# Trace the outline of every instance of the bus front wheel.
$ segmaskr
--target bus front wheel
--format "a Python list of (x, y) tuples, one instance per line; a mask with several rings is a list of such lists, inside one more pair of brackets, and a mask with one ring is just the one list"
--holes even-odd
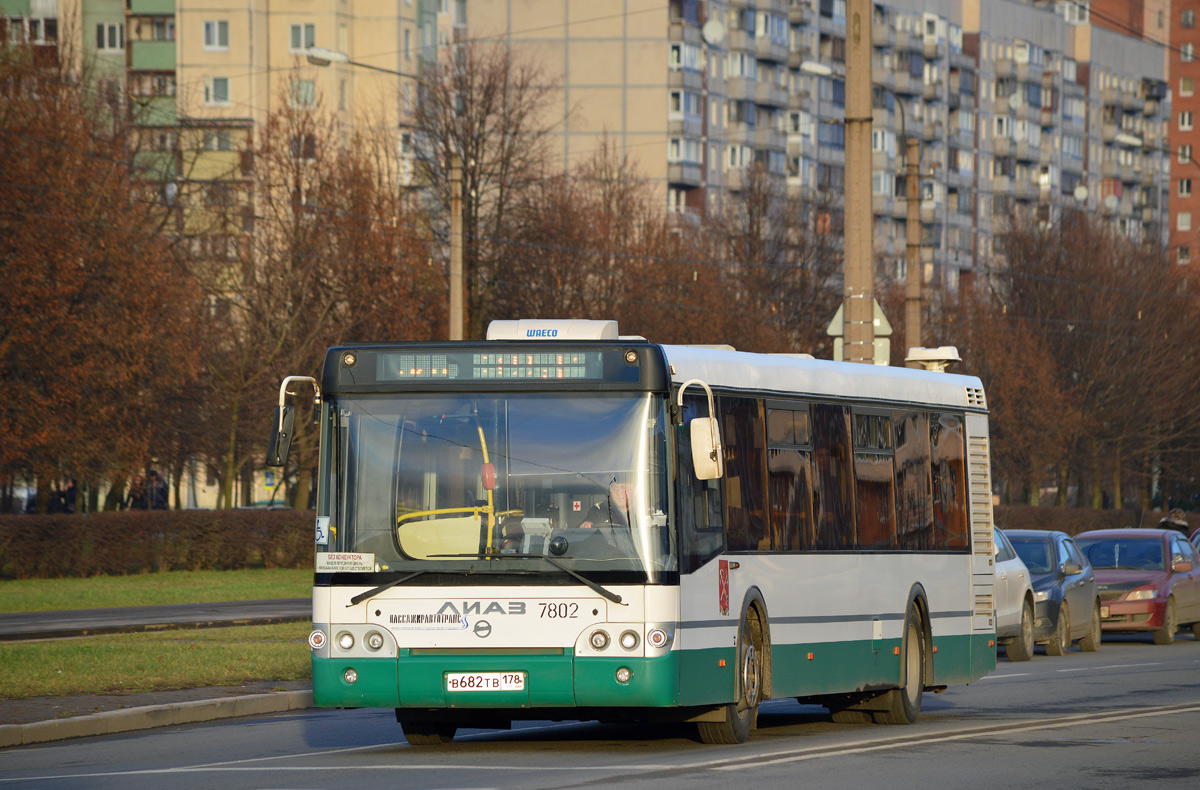
[(401, 719), (400, 724), (406, 740), (412, 746), (425, 746), (442, 745), (452, 741), (457, 730), (457, 726), (451, 723), (417, 719)]
[(737, 701), (723, 705), (724, 720), (719, 722), (699, 722), (698, 727), (700, 738), (705, 744), (738, 744), (746, 741), (755, 723), (763, 686), (764, 670), (763, 629), (755, 608), (749, 608), (740, 626), (737, 665)]

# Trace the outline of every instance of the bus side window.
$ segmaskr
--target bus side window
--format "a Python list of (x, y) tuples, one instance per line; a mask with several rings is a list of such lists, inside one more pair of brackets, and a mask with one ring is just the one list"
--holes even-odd
[(675, 430), (676, 475), (675, 479), (677, 520), (681, 546), (681, 572), (692, 572), (725, 550), (721, 479), (698, 480), (694, 473), (688, 423), (694, 416), (708, 416), (707, 399), (702, 396), (685, 395), (683, 407), (683, 423)]
[(730, 551), (762, 551), (771, 549), (771, 535), (768, 527), (766, 433), (762, 402), (756, 399), (721, 396), (719, 400), (720, 425), (725, 452), (725, 471), (726, 523), (728, 534), (728, 547)]

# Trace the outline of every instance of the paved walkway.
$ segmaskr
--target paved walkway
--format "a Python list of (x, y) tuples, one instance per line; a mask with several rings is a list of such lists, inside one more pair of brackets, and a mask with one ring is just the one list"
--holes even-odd
[[(302, 709), (312, 706), (311, 681), (259, 681), (238, 686), (20, 699), (0, 701), (0, 748), (78, 737), (108, 734), (168, 725)], [(106, 633), (299, 621), (311, 618), (311, 599), (301, 598), (198, 604), (0, 614), (0, 640), (31, 640)]]

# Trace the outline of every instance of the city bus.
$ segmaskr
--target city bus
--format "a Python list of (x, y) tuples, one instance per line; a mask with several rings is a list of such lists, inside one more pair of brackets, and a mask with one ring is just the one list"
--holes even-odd
[(837, 722), (912, 723), (919, 714), (923, 693), (977, 680), (996, 666), (987, 403), (979, 379), (949, 373), (823, 361), (804, 355), (743, 353), (727, 348), (662, 345), (619, 334), (614, 321), (493, 321), (484, 341), (359, 344), (328, 349), (320, 379), (289, 376), (282, 385), (267, 464), (284, 465), (297, 422), (296, 397), (315, 389), (319, 453), (311, 646), (314, 702), (317, 706), (394, 708), (407, 742), (416, 745), (446, 744), (460, 728), (509, 728), (514, 720), (694, 722), (703, 743), (741, 743), (753, 729), (761, 701), (786, 697), (827, 707)]

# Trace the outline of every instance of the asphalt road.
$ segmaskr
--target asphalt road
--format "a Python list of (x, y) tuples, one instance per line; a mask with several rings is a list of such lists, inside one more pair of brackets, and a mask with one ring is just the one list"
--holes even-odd
[(1106, 640), (1099, 653), (1050, 658), (1039, 654), (1026, 664), (1000, 662), (996, 672), (973, 685), (926, 696), (921, 721), (910, 727), (832, 724), (824, 709), (776, 699), (763, 705), (757, 733), (743, 746), (715, 747), (700, 744), (691, 726), (631, 726), (544, 722), (519, 723), (513, 731), (464, 731), (447, 747), (412, 748), (404, 742), (391, 710), (314, 710), (175, 727), (0, 751), (0, 787), (75, 788), (262, 788), (575, 788), (778, 788), (1006, 788), (1048, 785), (1076, 788), (1195, 788), (1200, 785), (1200, 757), (1195, 734), (1200, 731), (1200, 642), (1183, 635), (1173, 646), (1153, 646), (1148, 638), (1120, 637)]
[(298, 598), (190, 604), (0, 614), (0, 640), (37, 639), (119, 632), (155, 630), (178, 628), (260, 624), (306, 620), (311, 619), (312, 603), (310, 598)]

